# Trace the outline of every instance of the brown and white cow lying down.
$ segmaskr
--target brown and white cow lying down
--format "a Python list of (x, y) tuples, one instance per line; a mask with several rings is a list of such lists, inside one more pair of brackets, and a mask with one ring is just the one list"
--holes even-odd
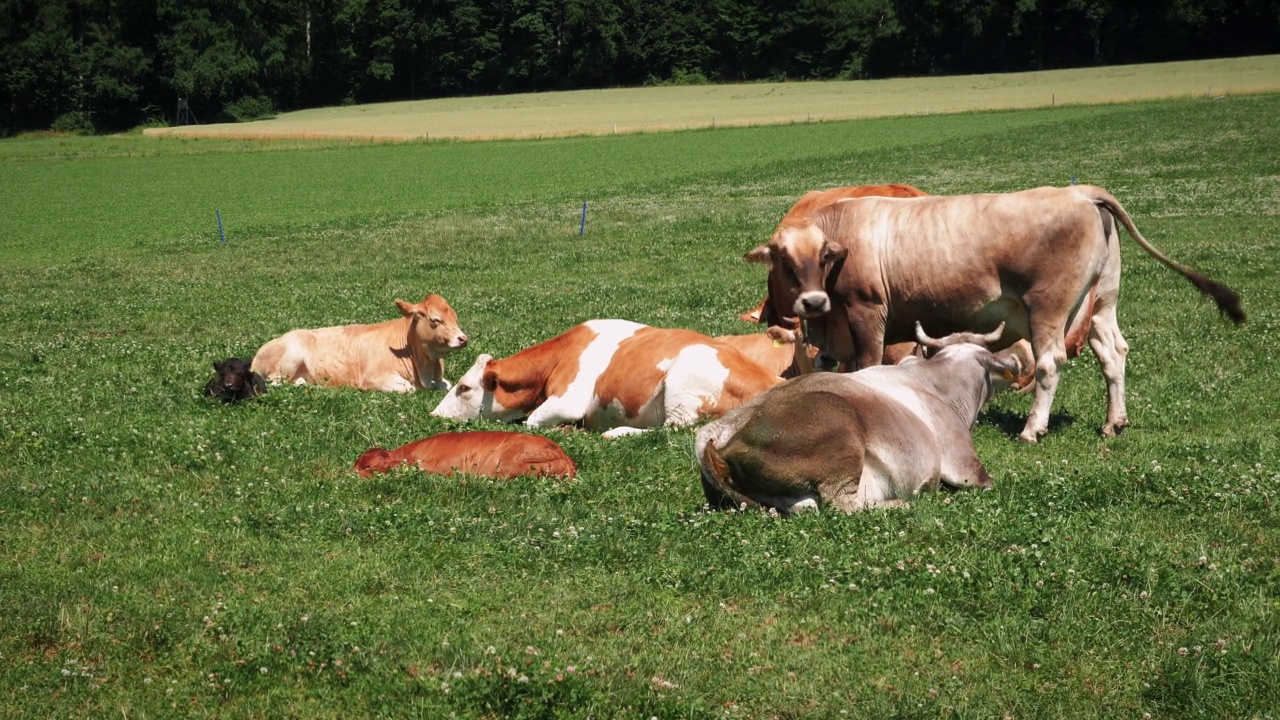
[(418, 389), (449, 389), (449, 383), (444, 378), (444, 356), (466, 345), (469, 337), (460, 330), (456, 313), (443, 297), (432, 293), (417, 305), (398, 299), (394, 302), (403, 317), (381, 323), (294, 330), (263, 345), (253, 359), (252, 368), (272, 382), (309, 383), (350, 386), (363, 390), (409, 392)]
[(695, 448), (707, 501), (715, 508), (758, 506), (789, 514), (803, 509), (832, 508), (849, 512), (869, 507), (899, 505), (941, 482), (954, 487), (991, 487), (993, 482), (974, 452), (971, 429), (981, 408), (994, 391), (993, 378), (1010, 378), (1022, 368), (1007, 352), (993, 353), (984, 346), (1000, 338), (999, 330), (984, 337), (967, 333), (934, 340), (920, 333), (920, 341), (938, 349), (931, 359), (908, 358), (896, 365), (875, 365), (853, 373), (814, 373), (790, 380), (765, 392), (698, 431)]
[(557, 442), (544, 437), (523, 433), (491, 431), (441, 433), (389, 450), (373, 447), (358, 458), (353, 468), (363, 477), (369, 477), (375, 473), (388, 471), (402, 464), (414, 464), (424, 472), (443, 475), (458, 473), (486, 476), (505, 479), (526, 475), (571, 478), (576, 475), (576, 465)]
[(432, 412), (435, 416), (458, 419), (484, 418), (510, 422), (524, 419), (527, 425), (541, 427), (580, 423), (614, 438), (662, 425), (685, 425), (704, 418), (717, 417), (781, 381), (776, 373), (747, 358), (736, 347), (690, 330), (656, 328), (624, 320), (609, 319), (584, 322), (556, 337), (500, 360), (483, 353)]
[(1035, 399), (1020, 440), (1033, 443), (1046, 432), (1049, 411), (1066, 356), (1066, 331), (1094, 294), (1088, 341), (1099, 361), (1107, 384), (1108, 406), (1103, 435), (1114, 435), (1129, 424), (1124, 400), (1124, 371), (1128, 346), (1115, 320), (1121, 274), (1119, 240), (1113, 224), (1118, 220), (1137, 244), (1163, 264), (1186, 277), (1238, 324), (1245, 319), (1235, 292), (1169, 259), (1144, 239), (1117, 200), (1101, 188), (1086, 185), (1008, 193), (899, 199), (870, 197), (842, 201), (780, 226), (768, 244), (751, 253), (770, 262), (770, 284), (796, 298), (793, 309), (799, 317), (819, 317), (840, 307), (852, 341), (848, 357), (837, 358), (861, 369), (880, 362), (885, 344), (909, 340), (916, 321), (933, 332), (986, 331), (1002, 321), (1008, 322), (1000, 347), (1028, 338), (1034, 349), (1036, 381)]

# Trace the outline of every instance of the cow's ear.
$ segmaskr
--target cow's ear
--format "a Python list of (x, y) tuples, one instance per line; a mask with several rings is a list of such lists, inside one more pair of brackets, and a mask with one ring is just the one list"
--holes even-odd
[(498, 386), (498, 376), (495, 370), (490, 366), (483, 372), (481, 380), (481, 386), (486, 392), (495, 393)]
[(413, 304), (401, 299), (396, 299), (395, 302), (397, 308), (404, 317), (411, 317), (416, 315), (420, 316), (424, 314), (421, 308), (421, 306)]
[(772, 259), (770, 249), (768, 245), (761, 245), (748, 253), (744, 256), (744, 260), (750, 263), (755, 263), (760, 264), (771, 265)]

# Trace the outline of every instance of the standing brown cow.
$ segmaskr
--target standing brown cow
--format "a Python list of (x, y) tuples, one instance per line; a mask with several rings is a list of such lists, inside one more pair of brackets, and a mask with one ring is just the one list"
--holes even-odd
[(1144, 239), (1118, 201), (1102, 188), (1081, 185), (1063, 188), (1046, 187), (1014, 193), (923, 197), (902, 199), (869, 197), (842, 201), (781, 225), (768, 243), (750, 254), (770, 264), (770, 283), (795, 298), (791, 311), (801, 317), (820, 317), (841, 306), (852, 342), (848, 356), (839, 358), (858, 368), (880, 363), (886, 343), (909, 341), (917, 320), (936, 335), (965, 330), (983, 332), (1007, 321), (1002, 346), (1021, 338), (1031, 340), (1036, 366), (1036, 396), (1020, 441), (1034, 442), (1047, 431), (1049, 411), (1066, 356), (1066, 331), (1094, 293), (1089, 343), (1100, 362), (1109, 395), (1104, 435), (1114, 435), (1129, 424), (1124, 397), (1124, 371), (1128, 346), (1115, 319), (1120, 285), (1120, 250), (1114, 224), (1118, 219), (1138, 245), (1166, 266), (1183, 275), (1236, 323), (1245, 320), (1236, 293), (1169, 259)]
[[(809, 355), (823, 355), (830, 364), (837, 358), (851, 357), (854, 351), (843, 308), (835, 305), (826, 313), (801, 320), (793, 310), (796, 301), (795, 288), (783, 283), (775, 284), (771, 271), (767, 296), (756, 308), (741, 315), (741, 319), (780, 328), (781, 336), (795, 343), (797, 349), (807, 346)], [(802, 196), (783, 218), (783, 223), (797, 219), (842, 200), (864, 197), (924, 197), (928, 194), (905, 183), (885, 185), (849, 186), (823, 191), (811, 191)], [(1091, 286), (1084, 311), (1076, 314), (1067, 330), (1066, 343), (1067, 358), (1074, 358), (1080, 355), (1087, 340), (1096, 290)], [(905, 341), (886, 345), (882, 359), (883, 364), (894, 364), (909, 356), (923, 356), (924, 349), (915, 342)], [(1024, 392), (1035, 385), (1034, 364), (1027, 363), (1028, 372), (1014, 380), (1010, 386)], [(1016, 352), (1025, 357), (1033, 355), (1030, 343), (1019, 339)], [(745, 258), (750, 262), (769, 263), (769, 257), (755, 252)], [(787, 377), (806, 371), (800, 369), (806, 366), (798, 357)]]

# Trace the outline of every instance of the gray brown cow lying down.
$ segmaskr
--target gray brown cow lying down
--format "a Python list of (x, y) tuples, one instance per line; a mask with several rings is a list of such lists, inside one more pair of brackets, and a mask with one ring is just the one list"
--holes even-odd
[(936, 341), (918, 330), (918, 341), (938, 351), (928, 360), (911, 357), (896, 365), (877, 365), (849, 374), (823, 373), (807, 374), (774, 387), (698, 431), (695, 448), (707, 501), (715, 508), (757, 506), (788, 514), (804, 509), (831, 508), (849, 512), (869, 507), (899, 505), (941, 482), (953, 487), (990, 487), (993, 482), (974, 452), (971, 430), (978, 413), (995, 389), (1019, 375), (1023, 367), (1010, 352), (993, 353), (985, 346), (1000, 339), (1002, 327), (985, 336), (962, 332)]
[(388, 451), (373, 447), (358, 458), (353, 468), (364, 478), (378, 472), (386, 472), (402, 464), (414, 464), (422, 471), (436, 474), (451, 475), (457, 472), (505, 479), (528, 475), (571, 478), (576, 475), (576, 465), (556, 441), (537, 435), (500, 431), (443, 432)]
[(468, 336), (460, 330), (456, 313), (443, 297), (432, 293), (417, 305), (398, 299), (394, 302), (402, 317), (382, 323), (293, 330), (263, 345), (253, 359), (252, 369), (273, 382), (312, 383), (349, 386), (364, 390), (408, 392), (418, 389), (450, 389), (444, 377), (444, 356), (467, 345)]

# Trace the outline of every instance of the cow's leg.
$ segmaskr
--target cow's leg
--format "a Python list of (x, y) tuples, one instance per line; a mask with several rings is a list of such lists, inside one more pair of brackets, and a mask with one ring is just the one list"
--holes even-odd
[(378, 389), (383, 391), (408, 393), (417, 390), (416, 386), (409, 380), (398, 374), (391, 374), (386, 377)]
[(444, 362), (442, 358), (437, 358), (429, 356), (427, 359), (430, 370), (430, 378), (428, 382), (423, 383), (425, 388), (429, 390), (443, 390), (448, 391), (452, 385), (444, 377)]
[(972, 447), (965, 447), (953, 446), (943, 458), (941, 465), (940, 482), (950, 487), (958, 489), (973, 488), (988, 490), (994, 487), (994, 482), (977, 456)]
[(568, 401), (563, 395), (549, 398), (531, 412), (526, 421), (526, 425), (534, 427), (551, 427), (562, 425), (574, 424), (584, 419), (587, 410), (582, 407), (580, 402)]
[(1041, 319), (1033, 316), (1031, 325), (1033, 350), (1036, 360), (1036, 384), (1034, 401), (1026, 424), (1018, 439), (1026, 443), (1036, 443), (1039, 437), (1047, 432), (1049, 414), (1060, 376), (1060, 368), (1066, 363), (1065, 339), (1064, 334), (1065, 318)]
[(1120, 433), (1129, 425), (1125, 400), (1125, 378), (1126, 360), (1129, 347), (1118, 326), (1115, 305), (1111, 304), (1106, 308), (1095, 313), (1089, 335), (1089, 344), (1100, 363), (1107, 387), (1107, 419), (1102, 431), (1104, 436), (1113, 436)]
[(847, 308), (848, 327), (852, 342), (852, 358), (841, 358), (851, 363), (847, 370), (853, 371), (881, 364), (884, 352), (884, 340), (886, 312), (883, 306), (865, 305), (854, 303)]
[(646, 428), (641, 428), (626, 426), (619, 426), (611, 429), (602, 433), (602, 438), (607, 439), (615, 439), (626, 436), (642, 434), (648, 431)]
[(1104, 436), (1113, 436), (1129, 425), (1125, 401), (1125, 379), (1126, 361), (1129, 347), (1118, 326), (1117, 311), (1120, 284), (1120, 262), (1118, 237), (1113, 225), (1106, 222), (1110, 217), (1104, 213), (1103, 219), (1109, 242), (1107, 260), (1096, 282), (1091, 326), (1089, 330), (1089, 344), (1098, 360), (1107, 386), (1107, 419), (1102, 431)]

